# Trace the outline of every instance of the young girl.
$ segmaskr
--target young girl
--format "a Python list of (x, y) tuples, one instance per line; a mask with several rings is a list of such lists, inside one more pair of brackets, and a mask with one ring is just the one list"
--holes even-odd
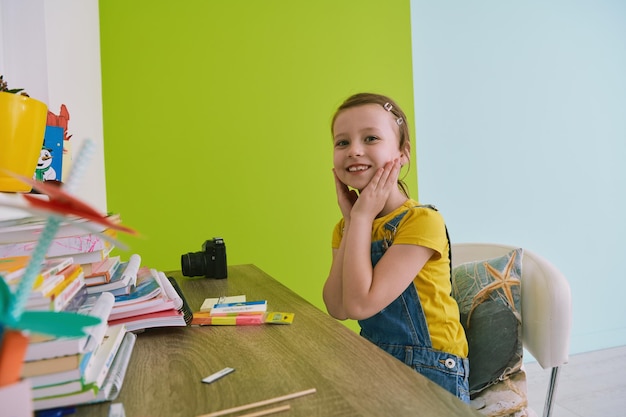
[(449, 246), (443, 218), (434, 208), (422, 206), (408, 197), (407, 187), (398, 177), (402, 166), (409, 163), (410, 147), (409, 133), (405, 113), (389, 98), (378, 94), (361, 93), (350, 97), (337, 109), (332, 122), (334, 153), (334, 174), (338, 203), (343, 216), (334, 229), (332, 242), (333, 260), (323, 291), (323, 297), (329, 314), (340, 320), (355, 319), (360, 323), (361, 335), (446, 389), (464, 401), (469, 402), (467, 343), (456, 302), (451, 296)]

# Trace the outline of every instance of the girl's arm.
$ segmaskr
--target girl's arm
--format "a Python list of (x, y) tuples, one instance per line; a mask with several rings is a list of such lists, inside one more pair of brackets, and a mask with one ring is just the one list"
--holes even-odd
[(343, 307), (343, 292), (342, 271), (344, 248), (344, 241), (342, 240), (339, 249), (333, 249), (333, 257), (330, 272), (323, 289), (323, 297), (328, 313), (333, 317), (340, 320), (344, 320), (349, 318), (346, 313)]
[(357, 233), (353, 233), (355, 224), (345, 228), (344, 235), (339, 248), (333, 250), (333, 258), (330, 272), (323, 289), (323, 297), (328, 313), (335, 318), (340, 320), (351, 319), (359, 320), (369, 318), (383, 309), (403, 292), (434, 253), (432, 249), (415, 245), (392, 245), (385, 253), (374, 268), (371, 267), (371, 257), (370, 253), (371, 245), (371, 224), (363, 230), (367, 232), (365, 240)]
[[(333, 249), (333, 257), (330, 272), (323, 289), (323, 297), (328, 313), (335, 318), (340, 320), (344, 320), (348, 318), (343, 307), (342, 272), (345, 247), (345, 241), (343, 238), (338, 249)], [(341, 182), (333, 169), (338, 204), (342, 213), (344, 221), (344, 233), (349, 227), (351, 210), (358, 197), (355, 191), (349, 189), (346, 185)]]
[(343, 273), (343, 307), (347, 317), (356, 320), (366, 319), (374, 315), (390, 304), (394, 300), (405, 290), (433, 254), (434, 250), (422, 246), (397, 244), (389, 247), (377, 264), (375, 268), (371, 269), (371, 261), (368, 254), (369, 270), (363, 267), (363, 262), (358, 261), (361, 257), (362, 248), (355, 246), (348, 240), (345, 253)]

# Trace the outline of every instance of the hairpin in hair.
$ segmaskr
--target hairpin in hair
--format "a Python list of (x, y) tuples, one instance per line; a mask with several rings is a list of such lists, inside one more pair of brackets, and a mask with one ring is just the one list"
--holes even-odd
[[(383, 107), (386, 111), (391, 112), (393, 108), (393, 106), (391, 103), (387, 102), (383, 105)], [(398, 117), (397, 119), (396, 117), (396, 122), (398, 125), (402, 125), (404, 121), (402, 117)]]

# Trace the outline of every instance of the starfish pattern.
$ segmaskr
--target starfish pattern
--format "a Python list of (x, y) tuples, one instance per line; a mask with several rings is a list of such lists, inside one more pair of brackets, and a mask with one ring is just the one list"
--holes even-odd
[(487, 262), (484, 263), (486, 271), (495, 278), (495, 280), (483, 288), (474, 296), (467, 320), (467, 326), (469, 327), (472, 313), (475, 308), (484, 301), (489, 298), (492, 292), (498, 289), (502, 289), (505, 297), (513, 312), (517, 314), (512, 292), (511, 287), (515, 285), (520, 287), (521, 283), (519, 279), (511, 276), (511, 272), (517, 255), (517, 253), (513, 252), (503, 271), (499, 271)]

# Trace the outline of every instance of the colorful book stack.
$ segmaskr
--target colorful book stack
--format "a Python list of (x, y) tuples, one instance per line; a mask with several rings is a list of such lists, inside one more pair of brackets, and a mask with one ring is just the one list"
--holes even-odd
[[(45, 260), (36, 279), (25, 305), (26, 310), (63, 311), (77, 311), (87, 298), (83, 269), (80, 265), (74, 263), (72, 258), (55, 258)], [(29, 256), (15, 256), (7, 258), (0, 258), (0, 272), (11, 291), (15, 292), (28, 263)]]
[[(86, 311), (83, 306), (88, 296), (82, 260), (88, 263), (105, 260), (113, 246), (109, 238), (115, 238), (115, 233), (98, 224), (78, 219), (76, 224), (63, 222), (52, 241), (29, 293), (23, 304), (25, 311), (72, 312), (80, 311), (100, 319), (100, 325), (85, 328), (89, 335), (80, 337), (58, 337), (30, 332), (25, 333), (23, 355), (15, 358), (22, 364), (16, 368), (19, 381), (14, 387), (24, 387), (31, 395), (21, 396), (16, 401), (29, 401), (34, 411), (113, 399), (121, 388), (136, 336), (128, 332), (124, 326), (108, 326), (108, 320), (115, 298), (109, 294), (102, 296)], [(32, 254), (45, 227), (45, 218), (27, 217), (0, 222), (0, 273), (12, 295), (16, 293), (31, 260)], [(59, 316), (58, 321), (50, 322), (50, 327), (64, 327), (65, 316)], [(0, 349), (0, 356), (11, 355), (11, 350)], [(102, 238), (98, 233), (104, 234), (108, 238)]]
[(191, 313), (186, 310), (186, 305), (182, 296), (176, 289), (170, 280), (162, 272), (140, 265), (141, 259), (139, 255), (134, 254), (127, 263), (122, 263), (115, 272), (109, 283), (89, 286), (87, 291), (91, 294), (83, 305), (88, 308), (95, 300), (95, 296), (103, 292), (109, 292), (114, 295), (115, 301), (109, 319), (109, 325), (115, 325), (124, 324), (128, 330), (134, 332), (156, 327), (187, 326), (186, 316), (190, 317)]
[(104, 261), (84, 266), (90, 271), (87, 284), (87, 291), (89, 295), (98, 294), (105, 292), (109, 292), (115, 296), (122, 295), (128, 295), (136, 284), (138, 271), (141, 264), (141, 256), (134, 254), (126, 261), (121, 261), (119, 257), (115, 257), (109, 258)]
[[(135, 332), (154, 327), (186, 326), (191, 319), (191, 313), (175, 282), (157, 270), (141, 266), (141, 256), (134, 254), (124, 261), (121, 256), (111, 256), (116, 236), (115, 232), (88, 221), (77, 220), (81, 227), (71, 223), (62, 223), (49, 249), (24, 306), (26, 311), (76, 312), (101, 318), (101, 324), (87, 329), (89, 336), (65, 338), (29, 333), (19, 384), (13, 384), (22, 392), (30, 390), (33, 410), (42, 410), (115, 399), (120, 391), (136, 338)], [(35, 217), (0, 222), (0, 274), (14, 294), (29, 262), (45, 224), (43, 220)], [(4, 352), (0, 348), (0, 364)]]
[[(127, 261), (118, 256), (109, 256), (114, 247), (115, 231), (85, 220), (80, 227), (71, 223), (63, 223), (56, 235), (46, 255), (46, 262), (52, 266), (63, 261), (63, 266), (73, 266), (63, 272), (54, 272), (54, 281), (46, 281), (46, 285), (36, 285), (26, 307), (28, 310), (49, 308), (54, 311), (70, 311), (85, 310), (92, 306), (97, 295), (107, 291), (116, 297), (116, 302), (110, 319), (112, 324), (125, 323), (129, 331), (138, 331), (154, 327), (185, 326), (191, 318), (191, 311), (185, 311), (182, 295), (175, 290), (170, 280), (161, 272), (141, 266), (141, 256), (133, 253)], [(25, 267), (44, 225), (44, 219), (36, 217), (27, 218), (0, 223), (0, 258), (4, 255), (19, 259)], [(70, 281), (74, 283), (63, 294), (59, 294), (60, 288), (52, 286), (64, 281), (67, 287)], [(119, 223), (120, 215), (113, 215), (110, 218)], [(94, 232), (85, 231), (85, 226)]]
[(84, 313), (100, 318), (101, 323), (88, 329), (88, 336), (69, 338), (58, 338), (35, 334), (31, 335), (26, 354), (21, 376), (23, 380), (28, 382), (32, 389), (33, 409), (39, 410), (111, 400), (117, 396), (121, 387), (134, 345), (136, 336), (128, 332), (124, 325), (111, 326), (107, 323), (115, 298), (109, 294), (103, 294), (89, 310)]

